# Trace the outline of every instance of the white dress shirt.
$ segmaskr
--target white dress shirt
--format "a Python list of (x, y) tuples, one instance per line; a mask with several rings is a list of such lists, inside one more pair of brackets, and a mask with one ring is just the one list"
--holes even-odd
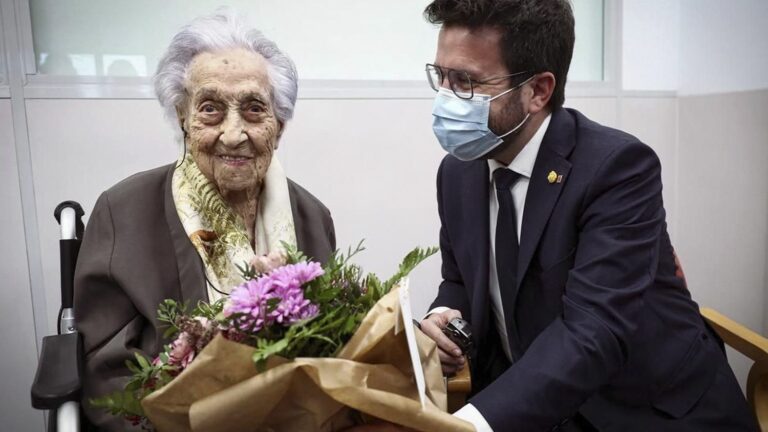
[[(495, 160), (488, 160), (489, 170), (489, 205), (490, 229), (488, 234), (490, 239), (489, 270), (489, 290), (492, 310), (504, 353), (511, 362), (512, 360), (501, 297), (495, 259), (495, 236), (498, 214), (498, 200), (493, 182), (493, 172), (499, 168), (508, 168), (521, 175), (515, 184), (510, 187), (516, 211), (518, 242), (520, 238), (525, 204), (530, 179), (539, 150), (551, 118), (551, 113), (545, 119), (535, 134), (510, 164), (506, 166)], [(490, 426), (478, 410), (471, 404), (467, 404), (453, 415), (473, 424), (478, 432), (494, 432)], [(430, 313), (438, 313), (447, 309), (442, 307), (433, 309)]]

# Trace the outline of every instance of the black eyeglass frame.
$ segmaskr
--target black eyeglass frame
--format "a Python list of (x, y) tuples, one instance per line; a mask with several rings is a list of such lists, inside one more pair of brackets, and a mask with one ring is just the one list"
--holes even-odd
[[(474, 95), (474, 89), (475, 85), (491, 84), (492, 82), (507, 78), (528, 74), (535, 75), (535, 72), (529, 71), (523, 71), (510, 74), (496, 76), (480, 80), (472, 79), (468, 72), (461, 70), (443, 67), (428, 63), (425, 66), (425, 71), (427, 76), (427, 80), (433, 90), (437, 92), (442, 87), (442, 83), (447, 76), (450, 88), (457, 97), (461, 99), (471, 99)], [(469, 92), (462, 90), (457, 90), (455, 80), (457, 74), (469, 84)], [(438, 82), (434, 83), (429, 69), (435, 70), (437, 73)]]

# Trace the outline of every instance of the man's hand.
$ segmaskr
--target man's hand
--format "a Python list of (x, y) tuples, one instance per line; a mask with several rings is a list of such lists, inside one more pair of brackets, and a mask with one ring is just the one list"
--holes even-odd
[(443, 373), (446, 375), (451, 375), (464, 368), (465, 359), (460, 348), (445, 335), (442, 331), (453, 318), (462, 318), (461, 311), (450, 309), (443, 312), (431, 314), (421, 321), (421, 330), (436, 342), (439, 349), (439, 355), (441, 362)]

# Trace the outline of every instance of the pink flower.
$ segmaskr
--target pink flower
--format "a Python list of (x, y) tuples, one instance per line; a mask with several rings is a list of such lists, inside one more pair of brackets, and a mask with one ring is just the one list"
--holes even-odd
[(177, 338), (177, 339), (172, 342), (169, 357), (168, 364), (179, 366), (184, 369), (191, 363), (195, 356), (194, 342), (192, 337), (186, 332), (181, 332)]
[(235, 328), (245, 332), (259, 332), (262, 328), (275, 324), (288, 325), (316, 316), (319, 308), (304, 297), (303, 286), (323, 274), (323, 270), (319, 263), (313, 262), (300, 263), (282, 266), (255, 280), (248, 281), (233, 289), (228, 300), (224, 306), (223, 313), (225, 317), (234, 317)]
[(253, 259), (250, 264), (253, 266), (257, 273), (264, 274), (271, 272), (273, 270), (286, 264), (286, 256), (283, 250), (277, 250), (263, 256), (258, 256)]

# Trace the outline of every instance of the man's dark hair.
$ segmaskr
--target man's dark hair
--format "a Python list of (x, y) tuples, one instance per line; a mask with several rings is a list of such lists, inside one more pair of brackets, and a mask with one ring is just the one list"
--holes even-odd
[(562, 106), (564, 102), (564, 89), (573, 51), (575, 37), (572, 7), (568, 0), (434, 0), (423, 12), (429, 23), (476, 28), (489, 26), (498, 28), (502, 31), (501, 48), (501, 55), (510, 73), (522, 71), (541, 72), (549, 71), (555, 75), (556, 85), (549, 103), (553, 110)]

